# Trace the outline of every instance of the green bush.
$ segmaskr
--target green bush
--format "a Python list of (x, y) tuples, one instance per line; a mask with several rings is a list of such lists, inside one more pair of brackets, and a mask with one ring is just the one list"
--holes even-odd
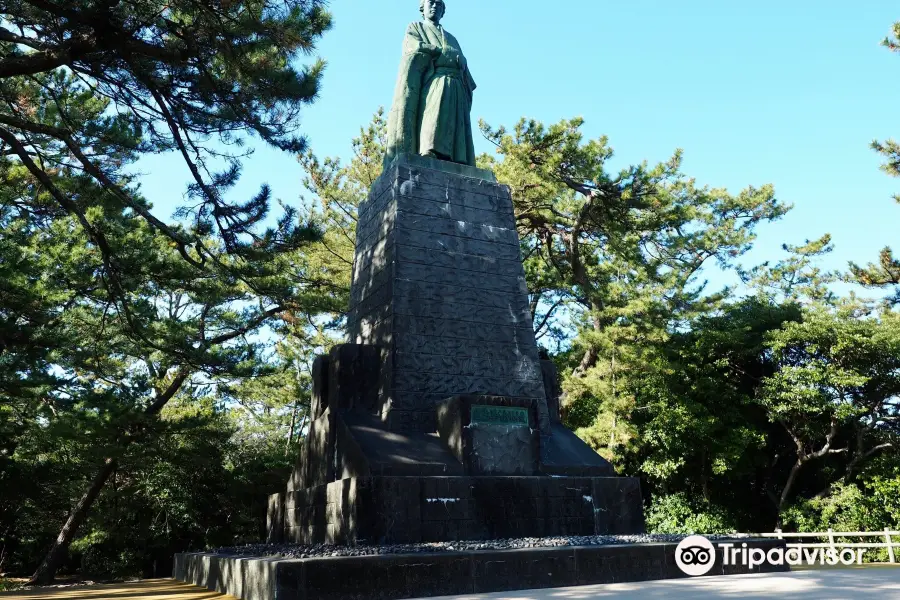
[[(875, 476), (862, 484), (837, 483), (831, 487), (828, 494), (821, 497), (800, 500), (784, 512), (785, 529), (802, 532), (823, 532), (829, 529), (837, 531), (881, 532), (887, 527), (896, 531), (900, 525), (900, 477)], [(866, 560), (872, 562), (883, 562), (888, 560), (888, 549), (869, 549), (866, 554)], [(847, 542), (883, 542), (884, 538), (870, 538), (863, 540), (856, 538), (846, 538)], [(893, 542), (900, 542), (896, 537)]]
[(22, 587), (19, 583), (0, 577), (0, 592), (9, 592), (18, 590)]
[(731, 533), (735, 531), (733, 521), (723, 509), (712, 505), (690, 501), (686, 495), (681, 493), (664, 496), (658, 496), (654, 498), (650, 507), (646, 512), (646, 524), (648, 532), (663, 534), (708, 534)]

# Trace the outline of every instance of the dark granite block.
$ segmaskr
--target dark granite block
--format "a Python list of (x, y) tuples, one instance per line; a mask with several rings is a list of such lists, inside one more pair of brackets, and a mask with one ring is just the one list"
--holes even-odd
[(395, 243), (427, 249), (443, 250), (474, 255), (494, 257), (511, 260), (520, 260), (521, 255), (519, 246), (509, 244), (504, 241), (499, 242), (485, 239), (473, 239), (446, 233), (440, 233), (410, 229), (405, 223), (400, 223), (392, 233)]
[(608, 478), (594, 478), (591, 492), (594, 513), (595, 529), (598, 534), (623, 534), (643, 532), (644, 528), (642, 497), (639, 478), (606, 477)]
[(357, 210), (358, 219), (365, 221), (375, 216), (384, 206), (386, 202), (392, 201), (398, 188), (399, 180), (398, 182), (399, 175), (396, 170), (391, 169), (384, 172), (380, 178), (376, 181), (370, 189), (367, 198), (359, 206)]
[(367, 250), (376, 246), (379, 239), (382, 239), (389, 236), (395, 225), (397, 218), (397, 209), (395, 204), (391, 204), (384, 209), (373, 215), (373, 217), (357, 225), (357, 236), (359, 252), (358, 256), (364, 257)]
[[(276, 590), (273, 598), (265, 600), (312, 600), (307, 593), (306, 580), (306, 561), (302, 560), (286, 560), (276, 563), (275, 568)], [(256, 600), (263, 600), (265, 599), (253, 599)]]
[(479, 553), (478, 558), (474, 565), (474, 592), (478, 593), (571, 586), (576, 580), (575, 549), (560, 550), (556, 549), (526, 549), (513, 555), (506, 553)]
[(444, 202), (426, 197), (428, 194), (417, 193), (415, 194), (401, 196), (397, 198), (397, 206), (399, 210), (411, 215), (433, 217), (480, 224), (480, 225), (507, 229), (515, 228), (515, 220), (512, 214), (465, 206), (461, 204)]
[(377, 276), (386, 273), (390, 273), (391, 266), (395, 259), (396, 249), (390, 236), (378, 235), (365, 240), (362, 247), (358, 246), (353, 267), (353, 278), (354, 284), (359, 285), (376, 280)]
[(550, 423), (550, 429), (551, 435), (542, 437), (541, 456), (541, 468), (542, 472), (553, 475), (560, 475), (576, 477), (581, 476), (614, 476), (615, 473), (611, 465), (582, 440), (560, 423)]
[(389, 278), (385, 278), (379, 287), (361, 287), (353, 290), (355, 295), (351, 297), (350, 312), (358, 318), (366, 314), (383, 306), (392, 304), (395, 293), (395, 287), (396, 281)]
[(402, 190), (404, 194), (398, 194), (399, 200), (414, 204), (420, 201), (427, 201), (443, 203), (464, 208), (512, 216), (513, 212), (512, 202), (508, 196), (494, 195), (484, 190), (472, 193), (458, 188), (444, 185), (440, 186), (418, 182), (418, 184), (411, 187), (406, 184), (406, 180), (402, 180), (397, 188), (398, 192)]
[[(408, 297), (396, 297), (390, 305), (395, 313), (416, 317), (439, 317), (464, 320), (469, 323), (481, 323), (489, 325), (506, 325), (516, 327), (531, 327), (532, 321), (530, 311), (512, 309), (508, 306), (496, 308), (455, 303), (445, 299), (434, 300)], [(535, 375), (540, 376), (540, 371)]]
[(293, 469), (287, 483), (287, 492), (291, 492), (295, 490), (302, 490), (307, 486), (304, 480), (306, 468), (306, 458), (305, 439), (299, 448), (296, 458)]
[(545, 390), (549, 415), (552, 423), (558, 423), (561, 421), (560, 410), (560, 400), (562, 391), (558, 374), (555, 363), (551, 360), (544, 358), (546, 351), (541, 350), (540, 368)]
[(353, 344), (343, 344), (332, 349), (330, 356), (329, 406), (345, 410), (356, 408), (372, 411), (378, 403), (377, 388), (383, 351), (379, 347)]
[(422, 525), (420, 479), (413, 477), (378, 477), (358, 480), (358, 504), (356, 515), (358, 526), (357, 541), (364, 540), (373, 544), (415, 542), (420, 540)]
[[(466, 177), (447, 171), (426, 168), (419, 166), (399, 166), (395, 176), (392, 172), (391, 177), (396, 177), (400, 182), (400, 194), (411, 194), (414, 189), (419, 186), (430, 185), (439, 187), (456, 189), (466, 194), (477, 194), (505, 199), (511, 207), (508, 188), (494, 182)], [(447, 167), (453, 169), (452, 164)]]
[(365, 477), (371, 475), (371, 466), (369, 457), (361, 446), (357, 438), (343, 419), (339, 418), (336, 423), (335, 472), (336, 478), (343, 479)]
[(354, 330), (352, 330), (353, 339), (357, 344), (384, 347), (389, 347), (392, 342), (395, 330), (393, 317), (389, 317), (378, 321), (371, 320), (364, 316), (359, 322), (354, 324)]
[(395, 332), (413, 335), (434, 336), (444, 336), (468, 340), (472, 344), (487, 342), (504, 342), (512, 344), (519, 343), (525, 344), (528, 340), (534, 337), (531, 327), (491, 325), (459, 319), (412, 317), (404, 315), (398, 315), (394, 317)]
[(398, 280), (393, 283), (394, 296), (398, 298), (407, 298), (410, 302), (427, 301), (436, 303), (441, 302), (451, 305), (464, 305), (470, 307), (482, 307), (509, 310), (517, 314), (529, 310), (528, 300), (515, 290), (498, 291), (488, 294), (475, 282), (459, 283), (425, 283), (408, 280)]
[(430, 353), (397, 351), (394, 356), (394, 365), (398, 370), (481, 377), (489, 377), (495, 375), (508, 376), (523, 379), (537, 379), (535, 364), (526, 357), (513, 358), (509, 360), (504, 360), (500, 358), (475, 358), (430, 354)]
[(575, 557), (577, 568), (577, 576), (575, 585), (587, 585), (601, 583), (612, 583), (657, 580), (665, 576), (666, 554), (665, 544), (643, 544), (626, 546), (575, 548)]
[(387, 417), (386, 422), (390, 430), (402, 432), (434, 432), (436, 429), (436, 418), (433, 410), (418, 411), (412, 410), (391, 410)]
[(269, 497), (267, 509), (267, 521), (266, 528), (267, 532), (266, 543), (279, 543), (283, 541), (285, 525), (285, 494), (274, 494)]
[(468, 222), (430, 216), (425, 216), (398, 211), (395, 228), (429, 234), (448, 235), (470, 240), (495, 243), (518, 247), (518, 236), (515, 229), (508, 229)]
[(427, 497), (422, 498), (421, 511), (422, 522), (436, 521), (464, 520), (471, 517), (472, 509), (470, 501), (466, 497), (452, 496), (443, 496)]
[(467, 591), (460, 583), (470, 581), (471, 559), (466, 555), (429, 554), (413, 556), (375, 556), (355, 558), (315, 559), (308, 561), (305, 574), (307, 598), (318, 600), (382, 600), (449, 595)]
[(355, 281), (351, 289), (350, 302), (352, 306), (358, 305), (361, 301), (374, 293), (384, 286), (389, 285), (395, 280), (394, 265), (392, 264), (384, 268), (376, 270), (364, 270), (359, 280)]
[(313, 419), (319, 418), (328, 404), (329, 363), (328, 356), (319, 356), (313, 361), (312, 372), (312, 386), (310, 412)]
[(363, 281), (362, 274), (366, 269), (372, 272), (380, 272), (390, 265), (392, 254), (395, 244), (394, 230), (384, 231), (379, 228), (375, 230), (374, 225), (370, 225), (368, 230), (357, 231), (356, 246), (352, 274), (356, 280)]
[[(391, 393), (392, 401), (397, 410), (406, 411), (412, 410), (416, 407), (429, 407), (433, 415), (434, 407), (435, 407), (448, 399), (448, 395), (444, 393), (430, 394), (424, 394), (417, 392), (395, 391)], [(527, 402), (536, 402), (538, 397), (518, 397), (515, 399)], [(431, 422), (434, 426), (430, 431), (436, 431), (436, 426), (431, 418)]]
[(410, 262), (399, 262), (394, 263), (394, 274), (397, 279), (415, 281), (425, 283), (438, 283), (444, 285), (454, 285), (478, 287), (485, 291), (495, 291), (509, 293), (526, 293), (524, 275), (516, 272), (502, 275), (496, 274), (486, 277), (484, 273), (462, 269), (458, 267), (446, 267)]
[(466, 340), (430, 335), (418, 335), (397, 331), (393, 338), (399, 352), (415, 353), (419, 352), (436, 355), (447, 356), (459, 353), (467, 346), (470, 350), (471, 356), (475, 359), (497, 357), (504, 358), (508, 357), (512, 360), (531, 360), (528, 354), (520, 347), (513, 343), (501, 342), (485, 342), (477, 344), (471, 344)]
[[(502, 395), (507, 391), (511, 397), (530, 398), (542, 398), (542, 382), (538, 379), (521, 379), (514, 377), (479, 377), (464, 375), (452, 375), (395, 369), (394, 374), (394, 389), (398, 391), (417, 392), (424, 395), (442, 395), (446, 398), (457, 395), (480, 394)], [(428, 406), (421, 406), (422, 410)]]
[(322, 485), (334, 480), (334, 455), (335, 411), (328, 406), (319, 418), (311, 422), (304, 443), (304, 454), (305, 460), (301, 466), (300, 475), (301, 489)]

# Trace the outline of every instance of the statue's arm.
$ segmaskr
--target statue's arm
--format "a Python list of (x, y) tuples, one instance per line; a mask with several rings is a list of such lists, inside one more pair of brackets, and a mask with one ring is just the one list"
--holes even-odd
[(412, 101), (413, 106), (418, 107), (418, 95), (423, 82), (423, 76), (432, 63), (434, 53), (440, 54), (440, 48), (427, 43), (416, 23), (411, 23), (408, 27), (404, 39), (400, 73), (397, 85), (405, 87), (408, 99)]
[(430, 56), (435, 56), (441, 54), (441, 48), (435, 45), (429, 44), (421, 35), (415, 23), (411, 23), (408, 27), (404, 40), (403, 51), (403, 55), (424, 54)]
[(433, 63), (433, 51), (440, 52), (439, 48), (426, 43), (415, 23), (409, 25), (404, 38), (402, 54), (392, 107), (388, 120), (388, 145), (385, 158), (387, 164), (393, 157), (402, 152), (415, 153), (418, 148), (418, 111), (425, 73)]
[(472, 76), (466, 59), (464, 55), (460, 54), (459, 62), (464, 79), (465, 87), (471, 104), (473, 97), (473, 93), (477, 86)]

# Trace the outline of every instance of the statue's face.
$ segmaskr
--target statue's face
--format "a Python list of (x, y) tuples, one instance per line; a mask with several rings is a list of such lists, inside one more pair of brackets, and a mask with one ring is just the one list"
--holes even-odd
[(443, 0), (425, 0), (423, 8), (423, 14), (426, 19), (437, 24), (443, 16), (445, 9), (445, 4)]

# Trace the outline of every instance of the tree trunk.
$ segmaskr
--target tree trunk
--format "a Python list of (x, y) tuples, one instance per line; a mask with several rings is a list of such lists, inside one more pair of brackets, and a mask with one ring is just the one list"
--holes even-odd
[(89, 510), (106, 483), (117, 467), (117, 461), (113, 459), (107, 459), (104, 465), (93, 481), (88, 489), (76, 505), (45, 558), (33, 575), (28, 584), (33, 585), (43, 585), (51, 583), (55, 577), (56, 572), (79, 528), (86, 518)]
[(799, 457), (797, 461), (792, 467), (789, 475), (778, 501), (777, 510), (777, 518), (776, 527), (780, 529), (783, 525), (782, 516), (783, 509), (786, 504), (798, 475), (805, 461)]
[(612, 428), (611, 426), (609, 445), (610, 452), (612, 452), (616, 442), (616, 438), (617, 420), (618, 415), (614, 411), (613, 417)]
[[(29, 582), (32, 585), (46, 584), (52, 582), (58, 568), (77, 532), (103, 488), (118, 466), (118, 459), (108, 458), (80, 500), (75, 506), (51, 548)], [(159, 414), (168, 402), (178, 391), (190, 375), (190, 370), (185, 367), (181, 367), (166, 388), (144, 411), (145, 416), (154, 416)], [(123, 448), (134, 441), (133, 436), (120, 440)]]
[[(577, 377), (584, 376), (589, 369), (596, 365), (599, 358), (599, 354), (597, 349), (594, 345), (590, 345), (586, 351), (580, 363), (573, 371), (572, 376)], [(592, 318), (592, 326), (593, 330), (599, 333), (603, 330), (603, 324), (598, 316), (602, 306), (597, 302), (592, 302), (592, 310), (594, 314)]]
[(711, 496), (709, 486), (710, 476), (708, 466), (708, 455), (707, 450), (705, 447), (701, 452), (701, 462), (700, 469), (701, 487), (703, 498), (707, 504), (711, 502)]
[(285, 450), (285, 457), (289, 456), (290, 449), (292, 444), (295, 433), (295, 429), (298, 409), (299, 407), (299, 402), (295, 402), (292, 412), (292, 415), (289, 433), (286, 443)]

